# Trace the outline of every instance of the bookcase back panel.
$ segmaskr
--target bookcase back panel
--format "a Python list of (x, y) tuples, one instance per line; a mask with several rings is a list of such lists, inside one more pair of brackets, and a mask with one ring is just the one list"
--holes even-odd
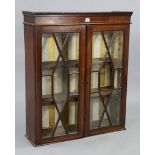
[(43, 103), (42, 110), (42, 138), (47, 138), (77, 133), (78, 131), (78, 124), (77, 117), (78, 119), (79, 97), (79, 40), (80, 34), (77, 32), (53, 32), (49, 33), (42, 33), (42, 105)]
[(121, 80), (123, 65), (122, 65), (123, 43), (123, 31), (116, 31), (112, 30), (108, 31), (104, 31), (93, 31), (92, 34), (92, 51), (91, 80), (90, 102), (90, 119), (89, 128), (90, 130), (99, 128), (108, 127), (115, 125), (119, 125), (120, 123), (120, 119), (121, 97), (121, 90), (122, 80)]

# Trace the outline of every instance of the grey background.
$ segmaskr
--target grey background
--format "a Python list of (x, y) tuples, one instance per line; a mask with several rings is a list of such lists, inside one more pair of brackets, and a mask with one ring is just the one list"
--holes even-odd
[[(139, 15), (140, 9), (139, 0), (79, 0), (75, 1), (71, 0), (16, 0), (16, 33), (15, 31), (16, 37), (15, 39), (16, 43), (16, 52), (15, 56), (16, 60), (16, 76), (15, 80), (16, 84), (16, 104), (15, 108), (16, 112), (15, 119), (16, 117), (16, 125), (15, 123), (16, 131), (16, 155), (47, 155), (51, 154), (56, 155), (80, 155), (85, 154), (94, 155), (98, 155), (102, 154), (113, 155), (113, 154), (118, 155), (139, 155), (139, 136), (140, 131), (139, 114), (140, 113), (139, 108), (140, 104), (139, 97), (139, 65), (140, 59), (139, 60), (140, 51), (139, 43), (140, 27), (140, 19)], [(130, 37), (129, 69), (128, 85), (127, 102), (127, 106), (126, 131), (117, 132), (95, 136), (87, 138), (65, 142), (58, 143), (35, 148), (31, 146), (31, 145), (24, 136), (25, 132), (25, 85), (24, 54), (24, 50), (23, 21), (22, 10), (39, 11), (91, 11), (133, 11), (131, 30)]]

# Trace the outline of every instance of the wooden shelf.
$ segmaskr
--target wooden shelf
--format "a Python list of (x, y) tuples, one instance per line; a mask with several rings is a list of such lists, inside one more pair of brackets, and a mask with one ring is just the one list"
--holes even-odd
[[(99, 72), (100, 64), (102, 64), (103, 60), (103, 58), (93, 58), (92, 64), (92, 68), (91, 72)], [(119, 59), (114, 59), (114, 63), (113, 61), (114, 65), (114, 69), (122, 69), (123, 68), (122, 63), (117, 60)], [(110, 64), (110, 60), (108, 57), (105, 61), (105, 64)]]
[[(43, 140), (45, 138), (50, 138), (53, 136), (51, 135), (53, 131), (53, 128), (43, 128), (42, 131), (42, 136)], [(76, 124), (73, 124), (69, 125), (65, 125), (65, 127), (67, 130), (69, 134), (73, 134), (77, 133), (77, 129), (78, 129)], [(57, 136), (60, 135), (58, 136), (66, 135), (66, 134), (63, 127), (62, 126), (58, 126), (56, 130), (56, 134), (55, 132), (54, 137), (55, 135)]]
[(122, 63), (123, 62), (119, 62), (118, 59), (114, 59), (114, 68), (117, 69), (122, 69), (123, 68)]
[(98, 93), (101, 92), (101, 95), (104, 96), (109, 96), (112, 90), (115, 91), (121, 91), (121, 88), (117, 88), (111, 89), (113, 88), (104, 87), (106, 88), (100, 88), (100, 92), (98, 88), (91, 89), (91, 95), (92, 93), (91, 97), (98, 97)]
[[(98, 128), (100, 120), (96, 120), (94, 121), (90, 121), (90, 129), (93, 129)], [(105, 127), (110, 126), (109, 121), (108, 123), (108, 119), (103, 119), (101, 125), (101, 127)]]
[[(78, 68), (73, 67), (73, 68), (69, 70), (69, 75), (78, 74), (79, 74)], [(42, 76), (52, 76), (53, 75), (51, 70), (49, 73), (49, 71), (46, 73), (42, 73)]]
[[(62, 93), (56, 93), (58, 94), (54, 94), (54, 97), (57, 104), (64, 104), (65, 100), (66, 102), (67, 97), (68, 96)], [(43, 95), (42, 98), (42, 105), (44, 106), (53, 104), (54, 102), (52, 95), (51, 94), (49, 95)], [(69, 97), (69, 101), (73, 101), (78, 100), (79, 94), (76, 92), (71, 92)]]
[[(106, 96), (110, 95), (112, 89), (110, 88), (100, 88), (100, 91), (102, 96)], [(98, 92), (99, 94), (99, 89), (97, 88), (93, 88), (95, 89), (91, 89), (91, 94), (94, 94), (91, 96), (95, 97)]]
[[(45, 61), (47, 62), (42, 62), (42, 69), (53, 69), (55, 67), (56, 61)], [(79, 60), (67, 60), (69, 61), (65, 61), (68, 66), (71, 67), (78, 67)], [(63, 61), (59, 61), (57, 67), (59, 67), (63, 66)]]
[(79, 71), (77, 67), (72, 67), (71, 69), (70, 67), (69, 73), (70, 75), (75, 74), (79, 74)]

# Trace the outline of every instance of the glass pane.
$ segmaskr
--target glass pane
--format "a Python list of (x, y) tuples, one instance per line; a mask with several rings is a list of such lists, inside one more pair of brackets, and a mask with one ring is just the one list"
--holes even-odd
[(95, 32), (93, 33), (92, 42), (92, 70), (98, 70), (100, 66), (100, 64), (101, 64), (103, 60), (102, 59), (104, 58), (106, 51), (106, 49), (103, 41), (101, 32)]
[(100, 73), (100, 89), (106, 87), (110, 87), (110, 78), (111, 74), (110, 71), (111, 73), (110, 69), (110, 65), (108, 64), (106, 64), (101, 68)]
[(43, 33), (42, 36), (42, 138), (47, 138), (69, 134), (73, 134), (78, 132), (78, 124), (77, 120), (78, 116), (79, 88), (79, 37), (80, 37), (79, 33), (69, 33)]
[(100, 73), (96, 72), (92, 72), (91, 75), (91, 91), (99, 90), (98, 89), (98, 74)]
[(119, 124), (120, 110), (121, 98), (121, 94), (122, 68), (123, 68), (122, 64), (123, 42), (123, 31), (100, 31), (98, 32), (93, 32), (92, 43), (92, 55), (91, 76), (91, 88), (90, 109), (90, 129), (98, 128), (102, 127), (106, 127), (114, 125)]
[(68, 130), (70, 134), (71, 133), (76, 133), (78, 131), (78, 127), (77, 124), (78, 124), (77, 120), (78, 106), (78, 100), (76, 99), (74, 99), (70, 101), (69, 104), (69, 122), (70, 126)]
[(122, 61), (123, 47), (123, 31), (115, 31), (115, 35), (112, 43), (110, 49), (111, 56), (114, 64), (115, 69), (116, 68), (121, 68), (122, 66)]
[(122, 69), (115, 69), (114, 74), (114, 88), (121, 88), (122, 72)]
[(99, 122), (103, 109), (102, 101), (101, 100), (99, 96), (99, 94), (95, 93), (91, 95), (90, 106), (90, 129), (97, 128), (99, 124)]
[(78, 74), (71, 74), (70, 77), (70, 94), (78, 93), (78, 82), (79, 84), (78, 79)]
[(113, 92), (108, 104), (107, 108), (111, 121), (113, 125), (117, 125), (119, 124), (119, 120), (120, 116), (119, 118), (120, 111), (121, 97), (121, 89), (116, 89), (114, 90), (113, 91)]

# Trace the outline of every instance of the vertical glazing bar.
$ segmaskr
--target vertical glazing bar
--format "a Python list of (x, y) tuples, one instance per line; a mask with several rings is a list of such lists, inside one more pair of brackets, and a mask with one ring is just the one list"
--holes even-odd
[(110, 88), (113, 89), (114, 89), (114, 70), (111, 66), (110, 64)]
[[(69, 72), (66, 73), (66, 69), (67, 68), (63, 67), (62, 72), (62, 81), (64, 84), (63, 89), (62, 89), (64, 94), (68, 96), (65, 97), (67, 97), (67, 101), (64, 106), (64, 108), (62, 112), (62, 121), (64, 122), (65, 126), (65, 127), (67, 130), (68, 132), (69, 130), (69, 101), (68, 103), (69, 97), (69, 95), (68, 91), (69, 93), (68, 82), (68, 76)], [(65, 32), (63, 33), (62, 34), (62, 53), (64, 57), (66, 62), (67, 62), (67, 66), (68, 64), (68, 48), (69, 34)]]
[(54, 97), (54, 82), (53, 73), (51, 76), (51, 93), (53, 99)]
[(98, 74), (98, 91), (100, 91), (100, 74), (101, 74), (99, 69)]
[(67, 78), (68, 82), (68, 90), (67, 95), (69, 99), (70, 95), (70, 74), (68, 72), (68, 80)]

